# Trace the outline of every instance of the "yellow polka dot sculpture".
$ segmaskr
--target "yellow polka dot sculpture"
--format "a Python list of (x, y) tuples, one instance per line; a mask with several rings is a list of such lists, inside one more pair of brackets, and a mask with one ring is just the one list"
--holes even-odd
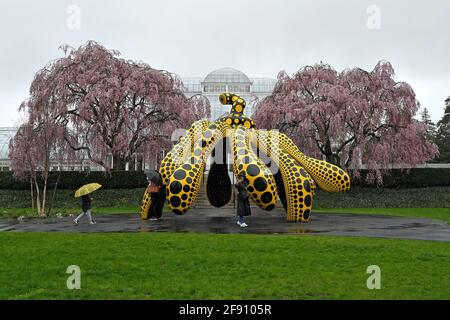
[[(233, 105), (230, 113), (214, 121), (200, 120), (193, 123), (186, 133), (166, 156), (161, 163), (160, 170), (163, 186), (166, 191), (166, 200), (171, 210), (177, 214), (184, 214), (192, 207), (200, 189), (207, 160), (225, 145), (228, 149), (220, 159), (225, 160), (221, 165), (227, 166), (227, 160), (231, 158), (234, 176), (245, 174), (247, 187), (251, 201), (264, 210), (273, 210), (279, 197), (287, 213), (287, 220), (294, 222), (309, 220), (312, 207), (312, 202), (317, 186), (328, 192), (344, 192), (350, 189), (350, 179), (348, 174), (340, 168), (332, 164), (306, 156), (299, 150), (289, 137), (277, 131), (256, 129), (254, 121), (243, 114), (246, 104), (245, 100), (235, 94), (224, 93), (218, 98), (223, 105)], [(215, 167), (211, 166), (207, 186), (212, 192), (207, 191), (210, 202), (220, 207), (229, 202), (231, 195), (231, 182), (226, 170), (222, 176), (213, 173)], [(145, 192), (141, 207), (141, 219), (147, 219), (149, 209), (152, 205), (150, 195)], [(211, 162), (219, 162), (216, 157)], [(232, 154), (228, 158), (227, 153)]]

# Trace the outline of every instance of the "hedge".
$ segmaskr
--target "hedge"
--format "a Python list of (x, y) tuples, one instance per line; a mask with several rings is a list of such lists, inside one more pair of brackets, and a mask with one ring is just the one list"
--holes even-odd
[(394, 207), (417, 208), (440, 207), (450, 207), (450, 187), (403, 188), (371, 188), (354, 186), (347, 193), (329, 193), (319, 190), (314, 198), (313, 207), (317, 209), (322, 208), (389, 208)]
[[(147, 182), (145, 173), (141, 171), (112, 171), (110, 176), (106, 175), (105, 172), (95, 171), (87, 172), (69, 171), (61, 172), (58, 184), (58, 189), (67, 189), (74, 190), (87, 183), (96, 182), (102, 184), (104, 189), (126, 189), (141, 188), (147, 186)], [(11, 171), (6, 172), (0, 172), (0, 189), (19, 190), (30, 190), (30, 185), (29, 181), (23, 181), (16, 179)], [(49, 188), (53, 188), (60, 172), (50, 172), (48, 182)]]
[[(399, 169), (394, 169), (387, 172), (383, 177), (383, 181), (382, 188), (418, 188), (438, 186), (450, 186), (450, 168), (415, 168), (408, 171)], [(362, 170), (360, 179), (352, 179), (352, 186), (371, 187), (376, 186), (376, 184), (370, 184), (366, 182), (366, 176), (370, 173), (366, 170)]]
[[(111, 176), (106, 175), (105, 172), (94, 171), (90, 172), (67, 171), (61, 173), (58, 185), (58, 189), (68, 189), (73, 190), (84, 184), (91, 182), (97, 182), (103, 185), (104, 189), (129, 189), (146, 187), (147, 183), (145, 174), (141, 171), (117, 171), (111, 172)], [(397, 169), (390, 170), (383, 178), (383, 188), (410, 188), (439, 187), (450, 186), (450, 168), (416, 168), (409, 171)], [(13, 176), (11, 171), (0, 172), (0, 189), (19, 190), (28, 190), (30, 186), (29, 182), (17, 180)], [(352, 178), (352, 185), (362, 187), (376, 187), (376, 184), (367, 184), (366, 179), (368, 171), (362, 170), (360, 179)], [(49, 178), (49, 188), (53, 187), (59, 172), (51, 172)]]
[[(355, 187), (346, 193), (330, 193), (319, 191), (314, 198), (313, 207), (317, 209), (322, 208), (379, 208), (402, 207), (418, 208), (425, 207), (450, 207), (450, 187), (436, 187), (420, 188), (398, 189), (374, 188), (365, 188)], [(104, 207), (113, 207), (134, 206), (137, 213), (145, 188), (137, 188), (135, 189), (100, 189), (93, 194), (94, 200), (93, 204), (95, 213), (95, 208)], [(30, 190), (0, 190), (0, 208), (6, 209), (11, 208), (31, 208)], [(67, 211), (72, 212), (78, 212), (80, 207), (80, 199), (74, 198), (74, 192), (71, 190), (58, 190), (56, 194), (53, 213)], [(50, 193), (47, 200), (50, 201), (52, 193)]]

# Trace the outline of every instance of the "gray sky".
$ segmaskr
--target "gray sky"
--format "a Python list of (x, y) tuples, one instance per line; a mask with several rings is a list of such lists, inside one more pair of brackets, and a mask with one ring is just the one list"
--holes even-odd
[(27, 97), (28, 89), (35, 73), (48, 62), (64, 54), (57, 48), (64, 43), (76, 47), (91, 39), (99, 42), (108, 48), (120, 50), (123, 57), (147, 62), (154, 68), (165, 69), (183, 76), (204, 76), (212, 70), (225, 66), (239, 69), (251, 77), (275, 77), (281, 69), (291, 74), (303, 66), (321, 61), (328, 63), (338, 70), (357, 66), (371, 71), (379, 59), (390, 60), (396, 71), (397, 81), (406, 81), (413, 87), (421, 104), (429, 109), (433, 120), (438, 121), (443, 115), (444, 99), (450, 95), (450, 0), (413, 1), (399, 0), (321, 0), (311, 1), (289, 0), (213, 0), (113, 1), (45, 0), (41, 1), (1, 0), (0, 5), (0, 105), (1, 109), (0, 126), (12, 126), (19, 122), (18, 106)]

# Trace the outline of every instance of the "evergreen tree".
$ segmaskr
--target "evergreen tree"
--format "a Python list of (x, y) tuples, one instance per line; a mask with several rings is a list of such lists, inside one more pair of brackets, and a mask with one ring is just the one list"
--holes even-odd
[(437, 124), (437, 133), (436, 142), (439, 148), (440, 155), (437, 159), (438, 162), (445, 163), (450, 163), (450, 97), (448, 97), (445, 102), (444, 114), (441, 120)]
[(421, 122), (426, 125), (426, 127), (425, 138), (428, 140), (434, 140), (434, 139), (436, 135), (436, 127), (435, 123), (431, 120), (431, 118), (427, 108), (424, 108), (422, 112), (420, 113), (421, 117)]

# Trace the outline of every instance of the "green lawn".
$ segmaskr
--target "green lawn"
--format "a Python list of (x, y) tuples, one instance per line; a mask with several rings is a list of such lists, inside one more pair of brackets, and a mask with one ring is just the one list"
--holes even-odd
[[(240, 235), (197, 234), (187, 233), (89, 234), (38, 233), (0, 233), (0, 299), (188, 299), (450, 299), (450, 248), (448, 243), (421, 241), (320, 236)], [(366, 267), (374, 264), (381, 267), (381, 290), (368, 290), (366, 286)], [(70, 265), (78, 265), (81, 269), (81, 290), (67, 290), (66, 285), (66, 268)]]
[(450, 208), (322, 208), (320, 209), (314, 209), (313, 212), (324, 213), (344, 213), (367, 214), (377, 214), (397, 216), (416, 217), (435, 219), (447, 221), (450, 225)]

